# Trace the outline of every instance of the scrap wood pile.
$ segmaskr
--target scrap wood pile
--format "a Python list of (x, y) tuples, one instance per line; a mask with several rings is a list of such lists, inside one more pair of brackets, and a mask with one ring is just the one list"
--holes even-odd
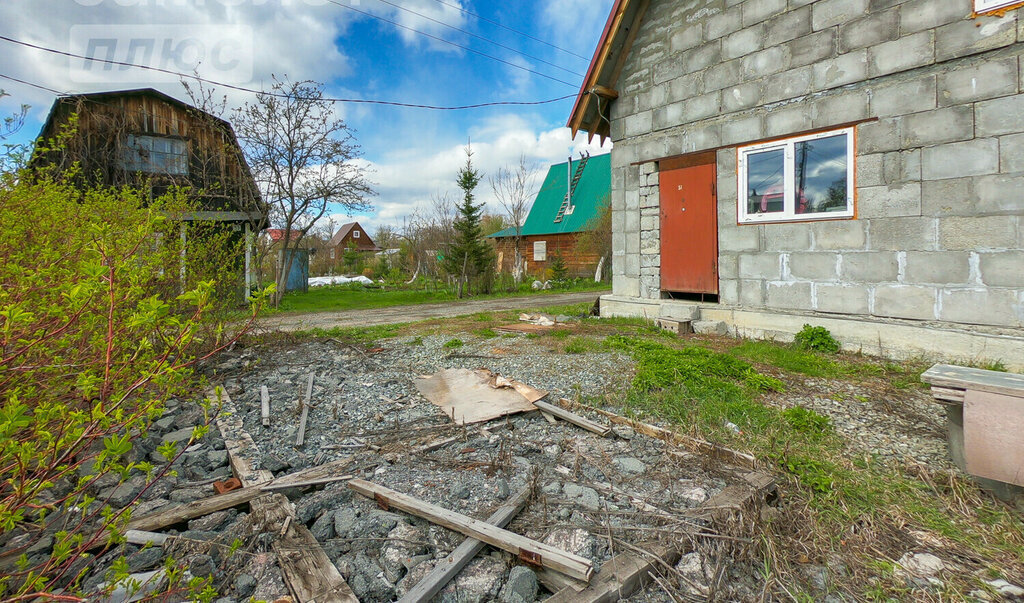
[(409, 363), (401, 346), (372, 355), (336, 342), (314, 342), (286, 350), (245, 350), (237, 361), (221, 366), (236, 370), (216, 396), (225, 405), (207, 445), (188, 453), (209, 455), (222, 447), (236, 484), (224, 468), (216, 472), (223, 495), (207, 491), (149, 501), (133, 515), (129, 542), (159, 545), (128, 552), (158, 562), (165, 553), (184, 563), (193, 575), (209, 576), (224, 600), (367, 601), (607, 601), (611, 600), (662, 601), (703, 600), (713, 595), (754, 596), (759, 589), (754, 569), (743, 561), (763, 501), (773, 488), (771, 480), (750, 468), (750, 458), (600, 410), (576, 406), (559, 391), (540, 391), (529, 374), (518, 381), (489, 370), (468, 368), (436, 354), (448, 366)]

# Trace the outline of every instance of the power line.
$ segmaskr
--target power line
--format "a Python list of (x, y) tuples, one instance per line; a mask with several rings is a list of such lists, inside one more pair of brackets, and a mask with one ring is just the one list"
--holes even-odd
[(354, 7), (335, 0), (326, 0), (329, 2), (338, 6), (390, 24), (395, 26), (424, 36), (432, 39), (461, 49), (527, 72), (564, 84), (573, 88), (578, 88), (578, 84), (571, 83), (557, 78), (494, 56), (422, 31), (399, 23), (393, 20)]
[(524, 32), (514, 29), (494, 20), (488, 18), (463, 8), (458, 5), (452, 4), (443, 0), (434, 0), (438, 3), (458, 10), (465, 14), (472, 16), (478, 19), (492, 24), (509, 31), (528, 38), (586, 61), (590, 61), (590, 58), (576, 53), (572, 51), (558, 46)]
[(48, 87), (23, 80), (10, 76), (0, 73), (0, 78), (6, 79), (15, 82), (59, 95), (63, 94), (58, 91)]
[(535, 56), (524, 53), (515, 48), (503, 44), (488, 38), (447, 23), (424, 14), (417, 12), (388, 0), (376, 0), (382, 3), (427, 20), (441, 25), (491, 44), (506, 50), (511, 51), (524, 57), (550, 66), (573, 75), (584, 78), (583, 74), (574, 71), (560, 66)]
[[(198, 75), (178, 72), (162, 68), (86, 56), (50, 48), (0, 35), (0, 40), (62, 56), (108, 64), (147, 70), (190, 79), (238, 91), (287, 99), (287, 94), (264, 91), (203, 78)], [(368, 99), (326, 97), (321, 100), (329, 102), (378, 105), (435, 110), (461, 110), (497, 106), (523, 106), (548, 104), (576, 97), (575, 93), (556, 98), (539, 101), (500, 101), (454, 106), (443, 106)], [(70, 95), (35, 84), (18, 80), (10, 76), (3, 76), (7, 79), (52, 92), (59, 95)]]

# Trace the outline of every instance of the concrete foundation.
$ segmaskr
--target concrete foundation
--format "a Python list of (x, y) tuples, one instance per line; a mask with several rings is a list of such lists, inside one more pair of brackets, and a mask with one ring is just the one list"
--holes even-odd
[(1000, 361), (1011, 371), (1024, 371), (1024, 335), (994, 329), (990, 331), (966, 329), (964, 325), (890, 320), (867, 316), (859, 317), (795, 311), (754, 310), (717, 304), (706, 304), (673, 300), (646, 299), (606, 294), (601, 299), (601, 316), (620, 316), (643, 317), (653, 321), (665, 317), (686, 316), (692, 320), (724, 322), (732, 336), (756, 339), (769, 339), (787, 342), (806, 324), (825, 327), (842, 344), (842, 350), (893, 359), (917, 359), (965, 364), (975, 364)]

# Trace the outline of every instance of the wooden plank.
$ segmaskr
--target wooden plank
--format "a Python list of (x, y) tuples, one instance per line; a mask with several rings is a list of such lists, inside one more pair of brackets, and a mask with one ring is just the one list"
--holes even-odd
[(128, 525), (129, 531), (154, 531), (212, 513), (244, 504), (264, 494), (258, 485), (238, 489), (222, 494), (194, 501), (165, 510), (160, 510), (137, 517), (133, 517)]
[(169, 535), (147, 531), (129, 529), (125, 533), (125, 538), (127, 543), (142, 546), (148, 544), (152, 544), (158, 546), (163, 546), (167, 540), (173, 538)]
[(273, 490), (322, 484), (351, 478), (351, 476), (338, 476), (337, 473), (351, 463), (351, 458), (347, 457), (320, 466), (304, 469), (277, 479), (244, 487), (227, 493), (209, 497), (165, 510), (159, 510), (133, 518), (127, 527), (131, 530), (152, 531), (247, 503), (263, 495), (268, 491)]
[[(629, 426), (635, 431), (671, 444), (679, 445), (692, 451), (710, 456), (735, 465), (752, 469), (757, 469), (757, 462), (754, 456), (697, 438), (677, 433), (670, 430), (631, 419), (606, 410), (580, 404), (580, 406), (608, 418), (611, 423)], [(563, 406), (574, 406), (571, 402), (563, 399), (559, 402)]]
[[(560, 406), (541, 401), (538, 401), (533, 404), (542, 410), (577, 426), (597, 434), (603, 437), (607, 436), (611, 431), (610, 426), (599, 424), (577, 414), (567, 410)], [(569, 403), (568, 399), (563, 401)]]
[(444, 509), (390, 489), (364, 480), (356, 479), (348, 483), (350, 488), (383, 504), (429, 520), (440, 525), (480, 540), (526, 559), (530, 559), (535, 563), (560, 572), (583, 581), (588, 581), (593, 571), (592, 563), (586, 559), (475, 519)]
[(994, 393), (1012, 396), (1024, 397), (1024, 375), (944, 364), (937, 364), (928, 369), (921, 377), (921, 381), (931, 385), (955, 389), (969, 389), (975, 391)]
[(261, 387), (261, 416), (262, 424), (265, 428), (270, 426), (270, 397), (268, 388), (265, 385)]
[[(467, 538), (449, 555), (438, 563), (432, 571), (421, 579), (417, 584), (400, 599), (398, 603), (426, 603), (439, 593), (487, 544), (475, 538)], [(485, 522), (503, 529), (525, 506), (530, 496), (530, 489), (525, 489), (497, 509)]]
[[(629, 597), (649, 581), (649, 574), (661, 563), (657, 560), (631, 552), (625, 552), (617, 555), (603, 565), (601, 569), (586, 588), (578, 592), (572, 588), (564, 588), (546, 600), (546, 603), (611, 603)], [(661, 545), (654, 543), (643, 546), (664, 563), (671, 565), (677, 562), (680, 556), (679, 548)]]
[(313, 384), (314, 374), (310, 373), (308, 376), (306, 391), (304, 400), (302, 404), (302, 410), (296, 440), (296, 446), (302, 446), (304, 443), (305, 434), (311, 398)]
[(966, 391), (963, 389), (959, 389), (936, 386), (932, 386), (931, 390), (933, 397), (937, 400), (952, 402), (962, 404), (964, 403)]

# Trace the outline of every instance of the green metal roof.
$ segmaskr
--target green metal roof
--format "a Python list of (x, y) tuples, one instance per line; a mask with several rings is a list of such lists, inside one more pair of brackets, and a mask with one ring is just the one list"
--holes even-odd
[[(566, 162), (551, 166), (534, 202), (521, 231), (522, 236), (585, 232), (598, 215), (602, 206), (610, 202), (611, 179), (610, 154), (591, 156), (572, 196), (573, 212), (564, 216), (561, 222), (554, 221), (565, 197), (569, 176)], [(488, 236), (494, 238), (515, 236), (515, 227), (509, 227)], [(574, 174), (579, 161), (572, 161), (571, 168)]]

